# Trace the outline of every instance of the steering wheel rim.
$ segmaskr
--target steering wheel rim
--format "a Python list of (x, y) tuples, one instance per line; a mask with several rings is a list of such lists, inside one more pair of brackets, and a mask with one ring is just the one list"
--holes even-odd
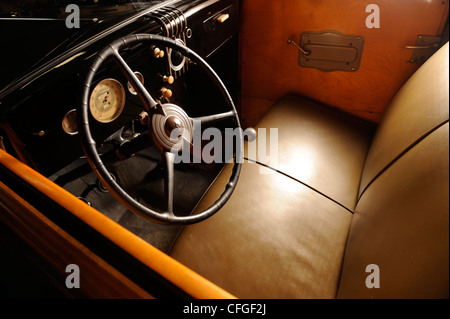
[[(95, 174), (112, 195), (127, 208), (134, 213), (152, 221), (165, 224), (192, 224), (205, 220), (219, 211), (225, 204), (231, 196), (239, 179), (243, 156), (243, 136), (238, 115), (233, 101), (223, 82), (209, 65), (196, 53), (172, 39), (157, 35), (149, 34), (135, 34), (117, 39), (97, 54), (87, 72), (83, 86), (78, 114), (78, 126), (82, 147), (88, 161)], [(107, 58), (112, 57), (135, 88), (141, 100), (151, 116), (151, 112), (157, 113), (161, 111), (164, 115), (163, 107), (156, 102), (137, 78), (120, 55), (119, 51), (122, 47), (136, 44), (137, 43), (144, 43), (170, 48), (179, 52), (194, 62), (202, 69), (218, 88), (221, 94), (226, 101), (231, 111), (227, 113), (227, 118), (233, 118), (237, 129), (238, 146), (236, 150), (233, 169), (229, 181), (220, 197), (208, 208), (193, 215), (183, 216), (178, 216), (174, 214), (172, 205), (173, 201), (173, 160), (171, 151), (164, 151), (165, 162), (172, 161), (172, 166), (167, 165), (165, 169), (166, 173), (165, 186), (165, 197), (172, 196), (172, 204), (168, 198), (165, 211), (159, 212), (140, 203), (127, 193), (112, 177), (98, 154), (96, 143), (91, 134), (89, 123), (89, 99), (92, 82), (97, 71)], [(216, 115), (201, 117), (214, 120)]]

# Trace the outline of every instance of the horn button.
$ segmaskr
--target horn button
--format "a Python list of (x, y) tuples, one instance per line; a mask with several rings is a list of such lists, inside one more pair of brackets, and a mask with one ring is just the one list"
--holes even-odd
[[(170, 116), (165, 118), (165, 124), (164, 126), (166, 131), (166, 133), (170, 137), (174, 129), (179, 129), (183, 128), (181, 120), (178, 117), (174, 116)], [(183, 132), (178, 132), (178, 134), (177, 139), (181, 137), (181, 133)]]
[[(182, 149), (183, 145), (183, 136), (185, 141), (191, 143), (193, 127), (192, 120), (182, 108), (174, 104), (167, 103), (162, 105), (162, 107), (166, 116), (157, 113), (153, 115), (150, 122), (152, 135), (153, 139), (157, 145), (166, 150), (173, 150), (178, 151)], [(177, 132), (173, 133), (175, 129)]]

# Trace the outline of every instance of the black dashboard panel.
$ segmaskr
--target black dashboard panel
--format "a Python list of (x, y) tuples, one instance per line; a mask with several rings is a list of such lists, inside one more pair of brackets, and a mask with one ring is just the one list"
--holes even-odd
[(192, 36), (187, 41), (187, 45), (192, 48), (203, 57), (208, 58), (217, 51), (238, 32), (239, 14), (239, 2), (234, 0), (229, 0), (225, 1), (209, 1), (201, 6), (195, 7), (187, 12), (188, 19), (191, 20), (189, 27), (192, 31)]
[[(0, 89), (0, 135), (16, 141), (14, 151), (29, 159), (29, 164), (45, 175), (49, 176), (83, 155), (78, 136), (65, 133), (61, 124), (65, 115), (78, 107), (84, 74), (96, 53), (114, 40), (122, 36), (135, 33), (154, 33), (181, 40), (211, 64), (223, 79), (233, 97), (237, 97), (237, 63), (228, 63), (237, 60), (238, 1), (232, 0), (169, 0), (165, 1), (150, 1), (130, 10), (130, 4), (119, 5), (111, 8), (110, 12), (97, 12), (94, 7), (82, 7), (82, 18), (85, 12), (88, 21), (83, 20), (84, 25), (75, 35), (73, 30), (61, 43), (61, 37), (52, 37), (49, 33), (45, 42), (35, 38), (36, 46), (42, 43), (41, 52), (49, 52), (35, 62), (32, 72), (18, 72), (15, 79)], [(165, 54), (157, 57), (154, 47), (135, 46), (120, 52), (130, 66), (144, 76), (145, 86), (154, 97), (163, 101), (175, 103), (192, 110), (193, 114), (207, 113), (222, 106), (211, 103), (216, 94), (202, 74), (187, 60), (181, 69), (171, 67), (176, 58), (175, 53), (161, 47)], [(126, 108), (122, 115), (111, 123), (94, 123), (93, 128), (98, 139), (102, 141), (133, 121), (143, 108), (139, 99), (127, 90), (127, 81), (113, 62), (106, 62), (96, 76), (94, 83), (106, 78), (116, 78), (126, 90)], [(25, 26), (35, 33), (42, 24), (27, 22)], [(13, 28), (14, 23), (25, 23), (11, 20), (0, 22)], [(220, 23), (217, 19), (225, 13), (229, 17)], [(162, 90), (170, 90), (171, 96), (164, 97)], [(13, 59), (14, 50), (11, 46), (8, 59)], [(17, 64), (24, 58), (23, 54), (17, 56)], [(166, 79), (173, 76), (173, 83)]]

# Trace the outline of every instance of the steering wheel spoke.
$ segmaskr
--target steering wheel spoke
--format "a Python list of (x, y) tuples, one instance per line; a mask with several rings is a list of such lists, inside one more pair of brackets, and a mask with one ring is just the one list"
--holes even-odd
[(164, 185), (164, 190), (166, 206), (166, 212), (173, 215), (173, 208), (174, 186), (174, 168), (175, 156), (172, 152), (164, 151), (165, 176)]
[(202, 126), (202, 127), (206, 127), (210, 126), (215, 123), (226, 119), (234, 118), (237, 114), (233, 111), (230, 111), (226, 112), (210, 115), (199, 117), (192, 118), (190, 119), (194, 122), (199, 120)]
[(147, 112), (152, 113), (156, 112), (162, 115), (166, 115), (165, 114), (160, 104), (155, 101), (148, 91), (137, 77), (133, 71), (120, 54), (118, 50), (114, 50), (114, 54), (113, 56), (114, 60), (118, 65), (122, 72), (133, 87), (143, 104)]

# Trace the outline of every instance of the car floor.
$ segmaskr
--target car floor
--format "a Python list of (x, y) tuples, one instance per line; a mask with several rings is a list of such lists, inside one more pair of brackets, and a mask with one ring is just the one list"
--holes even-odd
[[(101, 184), (87, 162), (86, 158), (81, 158), (48, 178), (54, 182), (76, 196), (87, 202), (99, 211), (141, 238), (162, 251), (168, 253), (182, 226), (178, 225), (167, 225), (154, 222), (131, 212), (115, 199)], [(164, 171), (161, 167), (161, 158), (160, 151), (153, 146), (143, 150), (124, 160), (114, 162), (111, 166), (110, 172), (113, 171), (118, 183), (132, 196), (140, 202), (155, 210), (164, 210), (161, 205), (164, 201)], [(223, 167), (221, 164), (176, 164), (174, 176), (174, 214), (184, 216), (190, 214)]]

